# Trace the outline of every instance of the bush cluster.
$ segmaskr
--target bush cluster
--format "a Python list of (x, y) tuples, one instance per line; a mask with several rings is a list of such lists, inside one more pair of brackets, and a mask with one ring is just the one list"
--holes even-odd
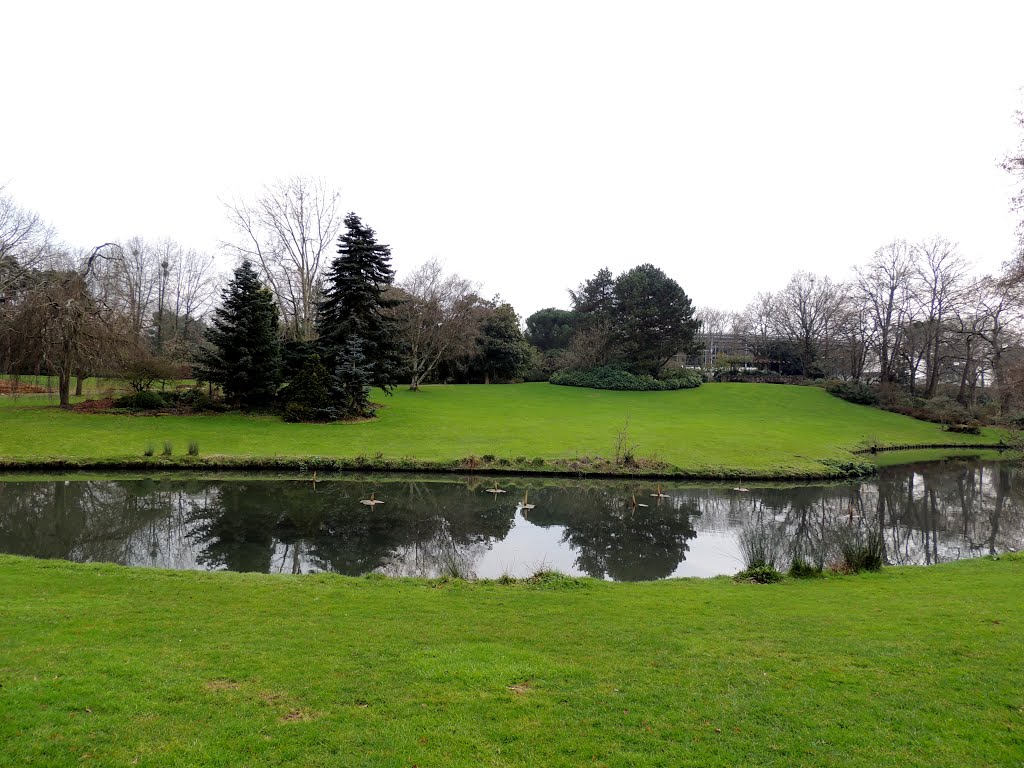
[(852, 403), (873, 406), (879, 403), (878, 393), (868, 385), (859, 382), (847, 381), (836, 381), (828, 384), (825, 389), (831, 394)]
[(659, 391), (694, 388), (701, 386), (703, 378), (699, 372), (685, 369), (674, 369), (658, 378), (648, 375), (637, 375), (625, 370), (609, 366), (604, 366), (587, 370), (568, 370), (559, 372), (551, 376), (550, 382), (557, 385), (624, 391)]
[(166, 407), (168, 402), (158, 393), (149, 391), (143, 391), (122, 396), (115, 399), (113, 403), (114, 407), (135, 410), (154, 410)]

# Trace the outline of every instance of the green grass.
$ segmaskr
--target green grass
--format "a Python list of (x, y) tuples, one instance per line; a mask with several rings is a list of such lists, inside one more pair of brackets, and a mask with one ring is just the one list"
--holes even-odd
[(639, 456), (668, 463), (694, 475), (764, 477), (821, 476), (830, 472), (819, 460), (850, 461), (850, 451), (872, 442), (884, 445), (977, 444), (998, 442), (998, 434), (991, 429), (978, 436), (946, 434), (939, 425), (842, 401), (815, 387), (744, 384), (709, 384), (698, 389), (667, 392), (624, 392), (596, 391), (541, 383), (505, 386), (464, 385), (423, 387), (418, 393), (399, 388), (393, 397), (375, 396), (384, 405), (376, 419), (361, 423), (321, 425), (287, 424), (272, 416), (136, 416), (64, 412), (30, 397), (0, 398), (0, 460), (26, 461), (60, 457), (85, 460), (140, 457), (147, 444), (173, 443), (179, 455), (191, 439), (199, 443), (201, 456), (282, 457), (316, 456), (450, 462), (466, 456), (492, 454), (499, 458), (558, 459), (614, 455), (617, 432), (629, 423), (629, 438)]
[(1019, 608), (1024, 559), (1011, 557), (760, 586), (719, 579), (620, 584), (552, 577), (537, 585), (170, 572), (0, 557), (0, 764), (15, 766), (581, 766), (840, 766), (844, 768), (1014, 766), (1024, 765), (1024, 615)]

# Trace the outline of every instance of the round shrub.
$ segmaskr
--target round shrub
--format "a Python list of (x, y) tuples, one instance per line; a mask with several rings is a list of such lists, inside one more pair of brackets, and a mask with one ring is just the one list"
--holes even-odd
[(136, 410), (153, 410), (166, 407), (166, 402), (162, 396), (156, 392), (146, 391), (142, 391), (117, 398), (113, 403), (114, 407)]
[(832, 395), (856, 404), (869, 405), (878, 405), (879, 399), (877, 392), (867, 385), (859, 382), (847, 381), (836, 381), (827, 385), (826, 390)]

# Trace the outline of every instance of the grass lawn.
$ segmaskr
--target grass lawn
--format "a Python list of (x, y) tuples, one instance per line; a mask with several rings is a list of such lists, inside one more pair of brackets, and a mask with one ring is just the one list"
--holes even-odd
[(745, 384), (708, 384), (697, 389), (666, 392), (613, 392), (540, 384), (427, 386), (416, 392), (400, 389), (391, 397), (375, 396), (384, 405), (377, 418), (363, 423), (321, 425), (287, 424), (275, 417), (232, 414), (205, 416), (133, 416), (63, 412), (44, 397), (0, 398), (0, 459), (21, 461), (63, 457), (78, 459), (140, 458), (148, 444), (160, 451), (167, 440), (180, 455), (190, 441), (197, 441), (202, 456), (302, 456), (357, 457), (449, 462), (472, 455), (492, 454), (499, 458), (571, 459), (578, 456), (614, 456), (617, 433), (628, 423), (628, 438), (640, 457), (657, 459), (696, 475), (753, 477), (823, 475), (821, 460), (850, 461), (850, 451), (873, 441), (884, 445), (975, 444), (998, 442), (998, 434), (988, 429), (979, 436), (949, 434), (934, 424), (842, 401), (815, 387)]
[(1019, 610), (1024, 560), (1014, 556), (921, 568), (893, 568), (871, 574), (760, 586), (719, 579), (626, 584), (558, 578), (534, 585), (173, 572), (0, 557), (0, 764), (22, 766), (667, 766), (1007, 767), (1024, 765), (1024, 614)]

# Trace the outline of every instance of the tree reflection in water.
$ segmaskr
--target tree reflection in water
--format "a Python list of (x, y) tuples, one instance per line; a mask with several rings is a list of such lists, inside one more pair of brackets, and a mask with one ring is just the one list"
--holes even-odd
[[(773, 525), (784, 531), (789, 554), (823, 566), (834, 556), (830, 535), (840, 526), (868, 527), (883, 539), (885, 561), (894, 564), (923, 564), (1018, 549), (1024, 544), (1024, 472), (1010, 463), (949, 461), (884, 470), (872, 480), (847, 484), (752, 488), (748, 494), (725, 488), (661, 485), (668, 498), (653, 501), (644, 482), (507, 479), (503, 497), (485, 493), (491, 479), (347, 478), (318, 482), (272, 479), (73, 480), (53, 479), (0, 481), (0, 552), (43, 557), (179, 568), (223, 568), (242, 571), (333, 572), (355, 575), (376, 571), (393, 575), (500, 576), (496, 551), (515, 528), (519, 541), (536, 548), (532, 562), (544, 561), (548, 553), (565, 552), (574, 572), (618, 580), (657, 579), (675, 574), (704, 540), (723, 547), (743, 525)], [(736, 551), (711, 552), (706, 545), (700, 557), (721, 574), (738, 570)], [(535, 508), (516, 516), (516, 502), (528, 490)], [(373, 491), (386, 503), (372, 507), (358, 503)], [(632, 507), (632, 494), (651, 506)]]

